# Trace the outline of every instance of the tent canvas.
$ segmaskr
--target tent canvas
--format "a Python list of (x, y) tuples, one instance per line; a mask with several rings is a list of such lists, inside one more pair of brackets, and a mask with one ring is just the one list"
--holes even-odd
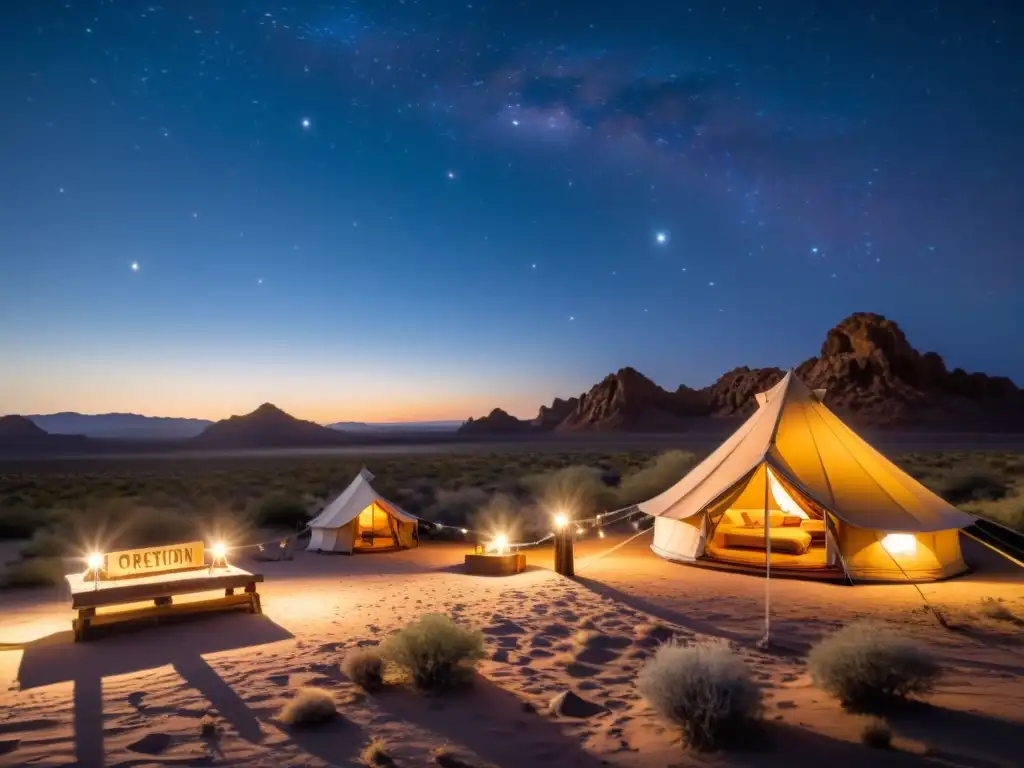
[(378, 494), (371, 485), (373, 475), (364, 468), (344, 491), (327, 505), (310, 524), (311, 536), (307, 551), (351, 553), (357, 551), (409, 548), (417, 545), (418, 519)]
[(758, 410), (700, 464), (667, 491), (639, 505), (642, 511), (655, 517), (653, 551), (664, 557), (686, 561), (712, 559), (765, 566), (771, 546), (771, 568), (841, 568), (851, 580), (932, 580), (966, 571), (960, 550), (958, 530), (972, 523), (974, 518), (942, 500), (881, 455), (823, 404), (823, 391), (809, 389), (790, 371), (775, 387), (757, 396)]

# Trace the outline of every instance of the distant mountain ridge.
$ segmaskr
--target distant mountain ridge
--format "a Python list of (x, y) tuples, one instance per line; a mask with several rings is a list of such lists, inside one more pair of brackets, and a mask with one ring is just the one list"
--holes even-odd
[[(956, 428), (979, 427), (1001, 430), (1024, 428), (1024, 394), (1009, 378), (948, 368), (936, 352), (921, 353), (912, 347), (897, 324), (875, 313), (854, 313), (828, 332), (818, 357), (810, 358), (795, 368), (797, 375), (812, 388), (826, 390), (826, 404), (847, 418), (864, 425), (887, 427), (919, 425)], [(634, 369), (626, 367), (610, 375), (577, 398), (556, 399), (550, 407), (542, 406), (534, 420), (519, 420), (498, 408), (480, 419), (469, 419), (460, 430), (461, 434), (504, 434), (516, 432), (620, 431), (651, 432), (684, 430), (688, 418), (746, 416), (756, 409), (755, 393), (767, 390), (781, 379), (785, 372), (779, 368), (737, 368), (722, 375), (715, 383), (698, 391), (682, 385), (673, 391), (664, 389)]]
[(248, 414), (232, 416), (211, 424), (189, 442), (204, 447), (229, 448), (245, 448), (323, 446), (336, 445), (348, 442), (347, 433), (294, 417), (270, 403), (264, 403)]
[(63, 412), (52, 414), (26, 416), (31, 421), (52, 435), (84, 435), (88, 437), (132, 439), (184, 439), (195, 437), (214, 422), (204, 419), (168, 417), (154, 417), (131, 413), (84, 414), (75, 412)]
[[(26, 415), (25, 417), (51, 435), (82, 435), (93, 438), (137, 440), (173, 440), (194, 438), (215, 422), (208, 419), (177, 417), (159, 417), (130, 413), (85, 414), (76, 412)], [(462, 420), (403, 422), (341, 422), (325, 425), (329, 428), (349, 432), (410, 432), (425, 431), (438, 432), (455, 431), (463, 424)]]

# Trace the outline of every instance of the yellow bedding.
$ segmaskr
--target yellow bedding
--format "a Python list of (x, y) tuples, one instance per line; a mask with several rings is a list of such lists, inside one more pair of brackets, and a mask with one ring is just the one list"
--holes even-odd
[[(715, 539), (721, 541), (721, 546), (728, 547), (741, 547), (762, 549), (766, 548), (764, 527), (746, 527), (726, 525), (720, 525), (716, 531)], [(794, 554), (803, 554), (809, 549), (812, 539), (810, 534), (798, 527), (768, 528), (772, 550)]]

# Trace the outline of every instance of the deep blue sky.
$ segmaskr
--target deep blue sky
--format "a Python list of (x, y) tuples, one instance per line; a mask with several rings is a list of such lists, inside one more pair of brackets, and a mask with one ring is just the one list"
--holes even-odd
[(950, 364), (1024, 379), (1021, 178), (1024, 167), (1024, 9), (1010, 2), (914, 2), (505, 0), (322, 2), (32, 0), (0, 9), (0, 205), (0, 413), (72, 410), (222, 417), (270, 400), (298, 415), (323, 421), (466, 417), (498, 405), (525, 416), (553, 397), (575, 395), (615, 368), (632, 364), (666, 387), (705, 385), (734, 365), (792, 365), (817, 352), (827, 329), (854, 310), (878, 311), (899, 322), (917, 347), (938, 350)]

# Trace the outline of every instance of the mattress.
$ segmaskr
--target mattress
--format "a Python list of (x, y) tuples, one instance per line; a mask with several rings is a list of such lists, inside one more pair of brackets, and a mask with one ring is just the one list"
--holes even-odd
[[(812, 539), (811, 534), (797, 527), (787, 528), (769, 528), (769, 533), (772, 550), (782, 553), (803, 554), (809, 549)], [(722, 546), (729, 547), (741, 547), (765, 549), (765, 536), (763, 527), (752, 527), (724, 526), (720, 525), (716, 531), (716, 538), (721, 534)]]

